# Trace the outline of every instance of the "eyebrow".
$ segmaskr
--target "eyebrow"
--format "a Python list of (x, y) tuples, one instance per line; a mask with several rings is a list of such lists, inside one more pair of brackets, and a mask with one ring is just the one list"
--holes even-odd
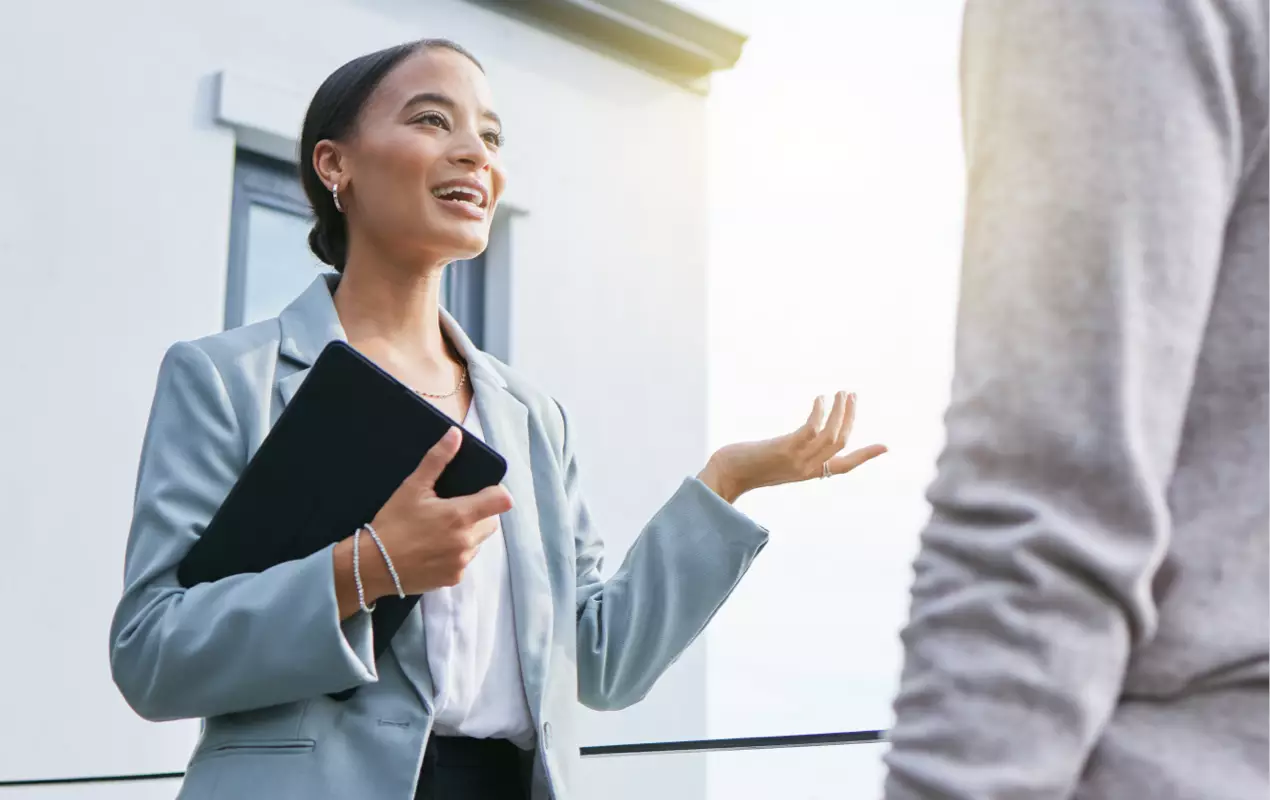
[[(443, 94), (432, 92), (423, 92), (414, 95), (404, 104), (403, 109), (408, 109), (417, 105), (438, 105), (446, 108), (453, 112), (457, 110), (457, 103), (449, 97)], [(481, 116), (502, 127), (502, 121), (498, 114), (488, 109), (482, 109)]]

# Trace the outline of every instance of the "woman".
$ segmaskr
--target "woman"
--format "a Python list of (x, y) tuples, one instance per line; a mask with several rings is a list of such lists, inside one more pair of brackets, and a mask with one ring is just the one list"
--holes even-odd
[[(730, 504), (753, 488), (843, 473), (883, 451), (877, 446), (839, 456), (851, 427), (854, 399), (839, 393), (827, 418), (819, 399), (805, 427), (781, 438), (725, 447), (683, 485), (644, 529), (615, 577), (600, 578), (601, 543), (582, 501), (566, 415), (556, 403), (473, 345), (437, 302), (444, 265), (482, 253), (506, 176), (499, 155), (504, 139), (480, 64), (454, 43), (430, 40), (366, 55), (340, 68), (316, 91), (301, 138), (303, 182), (317, 215), (310, 246), (336, 273), (320, 278), (275, 320), (172, 346), (161, 368), (143, 452), (122, 598), (112, 628), (112, 675), (130, 705), (148, 719), (205, 718), (206, 723), (182, 788), (182, 798), (356, 798), (360, 800), (570, 798), (577, 741), (571, 712), (577, 699), (596, 709), (618, 709), (638, 701), (708, 622), (765, 542), (768, 534)], [(326, 342), (342, 338), (490, 443), (510, 462), (505, 484), (466, 498), (438, 499), (431, 486), (460, 443), (457, 429), (433, 449), (367, 526), (320, 553), (264, 571), (181, 590), (174, 568), (205, 526)], [(374, 659), (370, 611), (376, 599), (402, 591), (424, 599), (378, 660)]]

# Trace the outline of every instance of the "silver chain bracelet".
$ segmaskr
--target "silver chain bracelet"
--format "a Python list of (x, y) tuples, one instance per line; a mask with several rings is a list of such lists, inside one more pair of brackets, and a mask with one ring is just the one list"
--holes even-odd
[(389, 555), (379, 536), (371, 524), (368, 523), (363, 526), (370, 536), (378, 549), (387, 567), (395, 587), (398, 597), (404, 599), (406, 594), (392, 560)]
[(361, 528), (358, 528), (353, 535), (353, 565), (355, 581), (359, 604), (361, 611), (368, 614), (372, 613), (375, 609), (375, 605), (366, 605), (364, 587), (360, 570), (360, 540)]

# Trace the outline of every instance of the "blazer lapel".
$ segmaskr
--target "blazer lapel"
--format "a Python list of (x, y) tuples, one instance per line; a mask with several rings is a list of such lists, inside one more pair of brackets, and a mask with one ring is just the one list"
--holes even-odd
[(332, 294), (338, 283), (339, 275), (332, 273), (320, 276), (278, 316), (280, 330), (279, 355), (298, 367), (297, 371), (278, 377), (277, 386), (284, 406), (289, 402), (308, 373), (309, 369), (325, 346), (333, 340), (346, 341), (347, 337), (334, 306)]
[(527, 408), (505, 389), (482, 377), (474, 377), (476, 403), (488, 444), (506, 459), (508, 468), (503, 484), (513, 498), (513, 509), (500, 518), (507, 549), (518, 647), (524, 684), (533, 718), (538, 721), (550, 648), (553, 603), (545, 551), (539, 528), (530, 455)]
[(281, 408), (285, 408), (294, 396), (299, 387), (307, 376), (311, 367), (303, 367), (283, 377), (277, 381), (278, 390), (281, 398)]
[(508, 390), (505, 381), (482, 352), (476, 348), (449, 314), (442, 311), (442, 321), (451, 339), (466, 358), (473, 385), (476, 405), (488, 444), (505, 458), (508, 468), (503, 484), (513, 498), (513, 509), (500, 517), (508, 554), (517, 641), (526, 696), (535, 723), (539, 720), (552, 634), (552, 594), (545, 549), (538, 523), (531, 458), (528, 408)]
[(296, 369), (281, 375), (275, 380), (281, 403), (275, 408), (274, 423), (281, 411), (291, 400), (309, 372), (312, 365), (328, 343), (332, 341), (347, 341), (347, 337), (334, 306), (333, 293), (339, 281), (339, 274), (329, 273), (320, 276), (279, 315), (280, 336), (279, 355)]

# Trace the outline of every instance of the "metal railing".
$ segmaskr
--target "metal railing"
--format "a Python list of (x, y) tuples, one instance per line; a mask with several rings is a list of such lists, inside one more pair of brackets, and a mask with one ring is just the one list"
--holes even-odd
[(720, 752), (736, 750), (753, 750), (877, 743), (885, 740), (885, 730), (756, 737), (727, 738), (593, 746), (580, 748), (580, 755), (585, 758), (620, 756), (687, 753), (700, 752)]
[[(832, 746), (878, 743), (885, 741), (886, 732), (881, 730), (755, 737), (726, 738), (587, 746), (580, 748), (580, 757), (587, 758), (679, 754)], [(138, 782), (162, 780), (178, 780), (184, 777), (184, 772), (159, 773), (0, 781), (0, 789), (21, 787)]]

